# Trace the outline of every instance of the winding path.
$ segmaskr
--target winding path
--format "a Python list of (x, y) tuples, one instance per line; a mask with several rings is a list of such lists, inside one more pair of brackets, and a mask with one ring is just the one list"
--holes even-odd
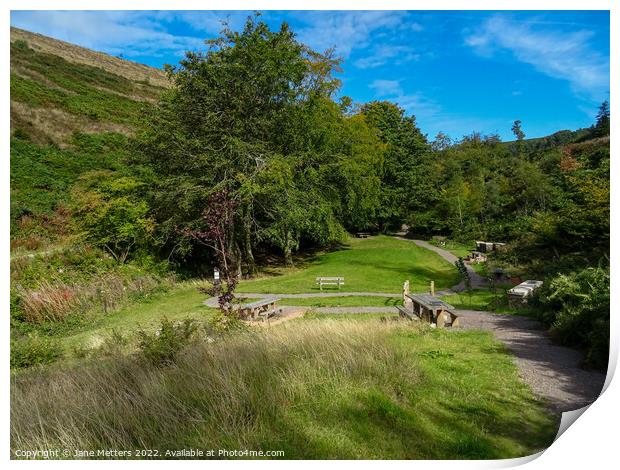
[(522, 316), (481, 311), (459, 310), (461, 329), (473, 329), (491, 331), (498, 340), (502, 341), (513, 355), (521, 377), (532, 389), (535, 394), (555, 413), (578, 409), (592, 403), (601, 393), (605, 380), (605, 373), (585, 370), (579, 366), (584, 357), (579, 351), (562, 346), (554, 345), (540, 322), (536, 320)]
[[(397, 236), (398, 239), (411, 242), (422, 248), (427, 249), (436, 253), (451, 264), (453, 264), (459, 259), (454, 254), (444, 249), (435, 246), (423, 240), (411, 239), (401, 236)], [(466, 268), (469, 274), (471, 280), (472, 288), (476, 289), (477, 288), (485, 287), (487, 283), (485, 278), (478, 274), (471, 266), (466, 264)], [(464, 281), (460, 283), (452, 288), (453, 291), (458, 292), (465, 289)]]
[[(513, 355), (520, 376), (531, 388), (536, 396), (540, 398), (554, 414), (581, 408), (595, 401), (602, 389), (605, 381), (605, 374), (580, 368), (583, 356), (580, 352), (570, 348), (553, 345), (542, 324), (536, 320), (522, 316), (481, 311), (457, 310), (460, 316), (460, 328), (490, 331), (502, 342)], [(267, 294), (249, 293), (244, 295), (253, 298), (270, 298), (277, 297), (281, 299), (342, 297), (351, 296), (385, 297), (400, 298), (401, 294), (369, 292), (325, 292), (323, 293), (291, 294)], [(316, 312), (333, 314), (352, 313), (393, 313), (398, 311), (395, 307), (320, 307), (311, 309)], [(447, 251), (422, 240), (412, 240), (400, 236), (396, 238), (412, 242), (421, 247), (435, 252), (451, 264), (459, 258)], [(467, 265), (473, 288), (483, 287), (487, 281)], [(297, 317), (310, 307), (283, 306), (285, 316)], [(450, 291), (438, 292), (439, 296), (455, 291), (464, 290), (461, 282)], [(211, 307), (217, 307), (217, 298), (213, 297), (203, 303)]]

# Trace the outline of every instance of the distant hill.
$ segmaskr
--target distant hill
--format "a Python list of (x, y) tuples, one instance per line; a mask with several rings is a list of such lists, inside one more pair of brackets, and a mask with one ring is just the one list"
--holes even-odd
[[(551, 148), (585, 141), (594, 137), (592, 128), (584, 128), (571, 131), (573, 130), (564, 130), (558, 131), (548, 136), (526, 139), (522, 140), (523, 149), (528, 152), (544, 150)], [(506, 141), (504, 144), (510, 147), (516, 146), (518, 141)]]
[(169, 85), (164, 71), (37, 34), (11, 27), (11, 132), (37, 143), (65, 146), (75, 132), (91, 133), (112, 132), (131, 134), (141, 108), (146, 103), (153, 102), (159, 93)]

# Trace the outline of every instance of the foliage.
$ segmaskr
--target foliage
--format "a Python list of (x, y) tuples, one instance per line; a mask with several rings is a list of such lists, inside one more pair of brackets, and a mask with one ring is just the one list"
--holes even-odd
[(205, 203), (222, 188), (235, 203), (230, 251), (235, 254), (236, 271), (254, 272), (254, 252), (260, 249), (279, 248), (287, 264), (292, 263), (292, 253), (302, 246), (324, 246), (342, 239), (343, 229), (362, 229), (370, 226), (379, 203), (380, 167), (382, 160), (382, 146), (362, 116), (347, 116), (331, 98), (339, 83), (331, 76), (338, 68), (338, 62), (329, 51), (322, 55), (299, 43), (286, 23), (275, 32), (256, 17), (249, 18), (241, 33), (225, 28), (220, 37), (210, 42), (211, 48), (207, 53), (188, 53), (177, 68), (168, 69), (174, 88), (164, 95), (148, 118), (139, 136), (137, 160), (152, 167), (159, 182), (152, 192), (152, 206), (162, 235), (172, 256), (178, 259), (212, 259), (214, 252), (181, 235), (187, 231), (209, 231), (203, 216)]
[(467, 293), (469, 298), (469, 304), (472, 305), (472, 298), (473, 292), (471, 278), (470, 273), (467, 268), (463, 260), (460, 256), (457, 261), (454, 262), (461, 279), (461, 283), (464, 289)]
[(596, 118), (595, 131), (595, 135), (601, 136), (610, 135), (610, 112), (609, 103), (606, 99), (599, 108)]
[(57, 341), (45, 338), (35, 335), (31, 335), (15, 340), (11, 340), (10, 357), (10, 362), (11, 368), (24, 368), (52, 363), (62, 356), (62, 351)]
[(379, 211), (377, 215), (378, 222), (383, 229), (399, 229), (408, 215), (432, 201), (429, 186), (428, 164), (427, 160), (428, 152), (428, 147), (425, 136), (419, 130), (414, 116), (406, 116), (404, 110), (391, 102), (370, 102), (362, 106), (361, 113), (369, 124), (376, 130), (381, 141), (387, 144), (381, 174), (381, 202)]
[(547, 281), (544, 287), (538, 290), (534, 305), (542, 309), (542, 318), (551, 328), (552, 333), (565, 345), (583, 348), (586, 352), (586, 361), (589, 365), (603, 369), (607, 367), (609, 352), (610, 314), (610, 277), (609, 267), (588, 267), (568, 274), (560, 274)]
[[(218, 300), (221, 311), (232, 317), (233, 311), (234, 291), (237, 285), (239, 273), (235, 271), (235, 254), (233, 250), (234, 211), (236, 207), (236, 202), (230, 198), (227, 190), (223, 189), (213, 193), (206, 202), (206, 206), (202, 215), (206, 228), (202, 230), (185, 230), (184, 235), (191, 237), (215, 252), (219, 270), (223, 276), (223, 290), (219, 294)], [(221, 284), (217, 287), (222, 288)]]
[[(11, 140), (11, 236), (26, 235), (18, 227), (24, 217), (38, 218), (51, 216), (56, 212), (69, 205), (72, 186), (83, 173), (98, 169), (114, 170), (118, 168), (123, 154), (126, 138), (117, 134), (104, 134), (96, 136), (75, 135), (76, 147), (64, 150), (51, 146), (44, 147), (28, 142), (15, 139)], [(46, 234), (50, 231), (39, 226), (39, 230)], [(66, 226), (66, 220), (62, 223)], [(92, 144), (96, 141), (97, 145)]]
[(522, 122), (519, 120), (515, 120), (511, 129), (511, 130), (515, 136), (518, 141), (522, 141), (525, 137), (525, 133), (522, 130), (521, 126)]
[(11, 99), (35, 107), (58, 108), (94, 121), (113, 122), (123, 124), (136, 124), (145, 105), (144, 101), (135, 98), (153, 98), (159, 91), (154, 87), (137, 86), (129, 80), (100, 68), (68, 61), (58, 56), (35, 50), (30, 48), (22, 42), (17, 41), (11, 44), (11, 62), (12, 70), (19, 70), (20, 74), (11, 72)]
[(105, 249), (115, 258), (118, 263), (123, 264), (133, 252), (141, 247), (149, 247), (150, 238), (154, 230), (154, 223), (149, 214), (149, 208), (146, 201), (142, 200), (140, 196), (144, 184), (133, 177), (120, 175), (107, 171), (89, 172), (82, 176), (74, 191), (75, 210), (80, 227), (84, 230), (86, 240)]
[(172, 363), (177, 355), (189, 342), (196, 331), (197, 327), (193, 320), (187, 319), (179, 323), (175, 323), (165, 318), (161, 322), (161, 327), (154, 334), (141, 330), (138, 333), (140, 339), (138, 347), (143, 358), (148, 362), (154, 365), (164, 365)]

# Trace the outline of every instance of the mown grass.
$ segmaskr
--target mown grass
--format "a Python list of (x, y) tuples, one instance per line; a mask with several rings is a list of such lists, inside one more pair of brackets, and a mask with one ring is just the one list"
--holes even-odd
[(395, 322), (305, 319), (270, 328), (231, 334), (211, 342), (192, 343), (170, 366), (156, 367), (128, 356), (90, 361), (71, 368), (35, 370), (12, 375), (11, 393), (11, 449), (159, 449), (158, 457), (166, 457), (165, 450), (182, 448), (223, 449), (282, 450), (286, 459), (381, 458), (432, 459), (494, 459), (529, 455), (551, 444), (557, 426), (518, 378), (516, 368), (504, 348), (487, 333), (438, 331)]
[(464, 258), (470, 255), (475, 248), (474, 242), (467, 244), (453, 240), (445, 239), (447, 240), (442, 240), (443, 244), (437, 239), (432, 239), (428, 242), (433, 245), (446, 250), (450, 252), (456, 256)]
[(280, 305), (295, 306), (322, 307), (357, 307), (364, 306), (389, 307), (402, 305), (402, 299), (399, 297), (386, 297), (364, 296), (347, 296), (345, 297), (304, 298), (284, 298), (279, 301)]
[[(309, 259), (299, 261), (297, 267), (291, 269), (275, 268), (266, 272), (267, 276), (259, 279), (241, 282), (237, 291), (245, 293), (292, 293), (319, 292), (319, 288), (315, 283), (315, 278), (322, 276), (345, 276), (345, 284), (340, 290), (350, 292), (375, 292), (400, 293), (405, 280), (410, 280), (411, 291), (427, 291), (430, 280), (434, 280), (437, 289), (448, 288), (458, 283), (457, 269), (434, 252), (418, 247), (412, 243), (386, 236), (378, 236), (365, 239), (351, 239), (340, 249), (319, 254)], [(333, 291), (333, 287), (324, 287), (325, 292)]]

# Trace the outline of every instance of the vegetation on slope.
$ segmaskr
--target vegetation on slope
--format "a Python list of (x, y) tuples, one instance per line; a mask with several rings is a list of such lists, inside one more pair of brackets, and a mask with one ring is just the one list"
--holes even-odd
[(39, 51), (30, 47), (28, 42), (21, 38), (11, 43), (11, 102), (20, 104), (12, 107), (11, 125), (13, 135), (42, 143), (66, 144), (67, 129), (57, 133), (52, 123), (47, 126), (42, 122), (34, 120), (30, 114), (34, 115), (40, 110), (44, 110), (48, 117), (52, 118), (51, 111), (61, 112), (74, 118), (65, 120), (65, 125), (74, 131), (81, 131), (99, 126), (105, 129), (107, 124), (114, 123), (119, 125), (118, 130), (129, 134), (138, 122), (143, 109), (158, 96), (162, 88), (135, 82), (124, 77), (111, 73), (100, 67), (69, 61), (55, 54)]

